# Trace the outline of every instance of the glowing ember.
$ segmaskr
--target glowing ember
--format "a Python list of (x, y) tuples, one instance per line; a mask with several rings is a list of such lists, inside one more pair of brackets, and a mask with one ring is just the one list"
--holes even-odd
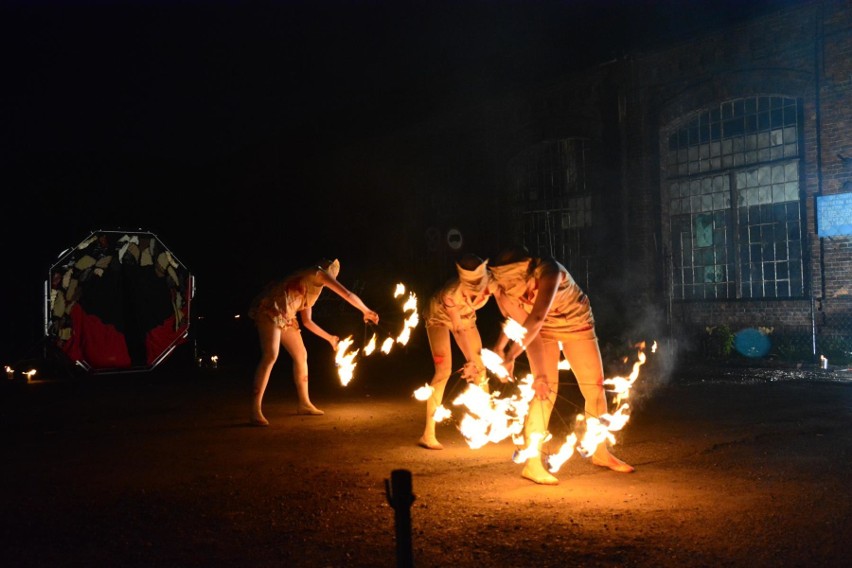
[(398, 283), (393, 294), (395, 298), (405, 293), (405, 288), (404, 284), (400, 283)]
[(388, 354), (390, 351), (394, 343), (394, 339), (389, 337), (384, 340), (380, 349), (380, 351), (386, 354)]
[(503, 331), (509, 339), (517, 343), (522, 344), (522, 343), (527, 331), (521, 324), (511, 318), (507, 318), (503, 325)]
[(348, 351), (353, 342), (352, 335), (345, 339), (340, 341), (337, 348), (335, 360), (338, 370), (338, 374), (342, 385), (346, 387), (352, 379), (356, 364), (354, 361), (360, 350)]

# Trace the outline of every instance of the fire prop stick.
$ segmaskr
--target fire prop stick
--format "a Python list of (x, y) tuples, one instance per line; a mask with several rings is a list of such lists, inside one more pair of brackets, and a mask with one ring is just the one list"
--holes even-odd
[[(538, 454), (540, 446), (552, 439), (552, 435), (548, 432), (531, 434), (529, 443), (525, 444), (523, 426), (535, 392), (532, 386), (533, 378), (532, 373), (519, 381), (509, 375), (499, 355), (485, 348), (481, 353), (483, 362), (488, 370), (506, 382), (513, 382), (517, 387), (518, 393), (507, 397), (499, 391), (487, 393), (472, 383), (453, 402), (453, 406), (463, 406), (466, 411), (459, 423), (459, 429), (472, 449), (480, 448), (489, 442), (496, 443), (510, 437), (517, 446), (526, 448), (514, 451), (513, 462), (522, 463), (530, 457)], [(615, 377), (602, 381), (615, 396), (613, 401), (616, 408), (614, 412), (587, 418), (581, 413), (576, 419), (576, 432), (569, 433), (557, 451), (546, 456), (545, 462), (552, 473), (557, 472), (575, 453), (587, 458), (593, 455), (599, 444), (606, 442), (615, 443), (614, 433), (622, 430), (629, 419), (629, 405), (626, 401), (632, 386), (638, 377), (640, 368), (646, 361), (645, 342), (637, 343), (638, 355), (629, 377)], [(503, 328), (522, 340), (526, 330), (509, 319)], [(416, 400), (425, 401), (432, 397), (433, 389), (430, 385), (425, 385), (414, 392)], [(433, 417), (438, 422), (449, 419), (452, 413), (440, 404)], [(564, 359), (559, 364), (559, 369), (571, 369)], [(651, 352), (656, 352), (656, 341)]]
[[(335, 357), (339, 377), (342, 385), (347, 386), (352, 379), (359, 355), (369, 356), (375, 352), (378, 339), (378, 335), (374, 333), (371, 339), (363, 349), (351, 349), (354, 342), (352, 335), (342, 340), (338, 344)], [(388, 354), (395, 343), (406, 345), (409, 341), (412, 330), (419, 324), (419, 316), (417, 306), (417, 298), (415, 292), (410, 292), (402, 307), (403, 313), (407, 315), (403, 323), (403, 330), (395, 337), (388, 337), (383, 340), (380, 350), (383, 353)], [(406, 294), (405, 284), (399, 283), (395, 286), (394, 297), (397, 298)]]
[[(570, 434), (556, 453), (548, 456), (546, 462), (548, 470), (552, 473), (558, 472), (564, 462), (572, 456), (575, 452), (587, 458), (593, 455), (599, 444), (607, 442), (615, 445), (616, 441), (614, 433), (621, 431), (629, 420), (629, 404), (623, 401), (628, 398), (630, 389), (638, 377), (640, 368), (646, 361), (645, 342), (635, 345), (638, 349), (637, 361), (633, 365), (632, 372), (627, 378), (619, 377), (604, 380), (602, 384), (612, 386), (611, 392), (615, 393), (614, 403), (617, 408), (614, 412), (586, 419), (582, 413), (576, 416), (577, 429), (583, 433), (579, 437), (574, 433)], [(656, 341), (652, 346), (652, 353), (656, 351)]]

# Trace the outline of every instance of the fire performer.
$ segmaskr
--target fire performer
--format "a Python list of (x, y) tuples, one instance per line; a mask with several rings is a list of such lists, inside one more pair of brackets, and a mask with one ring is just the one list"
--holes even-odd
[(269, 284), (252, 301), (248, 314), (255, 322), (258, 332), (261, 350), (261, 356), (254, 375), (254, 387), (251, 414), (251, 424), (266, 427), (269, 423), (262, 413), (262, 399), (281, 346), (290, 354), (293, 364), (293, 375), (298, 397), (297, 413), (311, 415), (324, 415), (323, 411), (314, 406), (309, 397), (308, 388), (308, 367), (307, 354), (297, 317), (298, 313), (305, 328), (329, 342), (333, 350), (337, 349), (339, 337), (329, 333), (312, 320), (312, 308), (325, 286), (363, 313), (365, 322), (379, 323), (379, 315), (365, 305), (362, 299), (342, 285), (337, 279), (340, 267), (339, 260), (322, 260), (317, 265), (301, 269), (279, 281)]
[[(552, 258), (532, 258), (524, 247), (513, 247), (500, 253), (491, 269), (493, 294), (502, 314), (522, 324), (526, 331), (522, 339), (510, 342), (504, 331), (500, 333), (494, 351), (501, 356), (511, 374), (514, 360), (525, 350), (534, 380), (535, 396), (531, 402), (524, 428), (525, 441), (538, 440), (546, 433), (558, 390), (558, 370), (561, 341), (562, 352), (572, 369), (585, 402), (585, 416), (598, 417), (608, 412), (606, 394), (603, 387), (604, 373), (590, 300), (563, 265)], [(521, 476), (539, 484), (554, 485), (559, 482), (544, 466), (540, 452), (534, 453), (526, 462)], [(598, 445), (592, 457), (593, 464), (624, 473), (633, 472), (634, 468), (612, 455), (605, 442)]]
[(490, 296), (488, 288), (490, 278), (487, 262), (472, 254), (464, 254), (456, 264), (457, 276), (450, 279), (431, 297), (424, 314), (426, 329), (435, 370), (431, 383), (434, 392), (426, 402), (426, 425), (418, 444), (425, 449), (440, 450), (444, 447), (436, 438), (435, 411), (442, 402), (445, 386), (452, 373), (452, 349), (450, 339), (451, 334), (466, 360), (463, 373), (465, 379), (487, 389), (487, 377), (481, 357), (482, 343), (476, 323), (476, 311), (486, 304)]

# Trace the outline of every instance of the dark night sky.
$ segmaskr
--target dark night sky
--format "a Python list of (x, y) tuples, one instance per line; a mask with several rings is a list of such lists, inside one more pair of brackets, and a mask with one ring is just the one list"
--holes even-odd
[[(322, 150), (323, 141), (376, 136), (517, 89), (544, 83), (565, 72), (608, 60), (626, 51), (689, 34), (693, 30), (733, 21), (791, 0), (647, 0), (521, 1), (437, 0), (229, 2), (219, 1), (5, 1), (0, 6), (0, 47), (3, 79), (0, 94), (0, 176), (4, 197), (3, 247), (6, 254), (4, 288), (1, 363), (13, 359), (40, 334), (41, 286), (48, 267), (59, 252), (99, 228), (145, 228), (158, 233), (180, 258), (210, 281), (242, 270), (246, 281), (254, 277), (240, 264), (257, 257), (239, 250), (280, 247), (290, 236), (280, 225), (287, 222), (324, 247), (331, 243), (318, 237), (329, 195), (302, 199), (300, 188), (285, 188), (292, 197), (274, 200), (239, 189), (198, 184), (198, 174), (275, 142)], [(193, 249), (204, 242), (231, 243), (217, 266), (209, 266), (211, 255)], [(200, 223), (200, 212), (212, 209), (221, 221)], [(219, 200), (214, 193), (238, 193), (241, 199)], [(270, 203), (288, 205), (292, 211), (267, 210)], [(318, 253), (301, 244), (302, 256)]]

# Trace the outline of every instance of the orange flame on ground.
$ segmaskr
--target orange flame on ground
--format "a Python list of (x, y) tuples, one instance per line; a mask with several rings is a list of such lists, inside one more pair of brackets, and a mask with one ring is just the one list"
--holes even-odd
[[(459, 429), (472, 449), (478, 449), (490, 442), (496, 443), (510, 437), (516, 445), (524, 445), (524, 422), (529, 410), (529, 404), (535, 393), (532, 387), (533, 376), (529, 374), (518, 383), (518, 393), (510, 397), (504, 397), (498, 390), (489, 394), (472, 383), (453, 401), (453, 405), (465, 407), (466, 411), (459, 424)], [(636, 345), (639, 351), (631, 373), (627, 378), (616, 377), (602, 381), (615, 395), (614, 403), (617, 407), (614, 412), (586, 419), (582, 414), (577, 416), (576, 431), (568, 434), (557, 452), (548, 455), (546, 461), (549, 471), (555, 473), (575, 454), (589, 458), (601, 443), (615, 443), (614, 432), (622, 431), (629, 419), (629, 405), (625, 401), (628, 397), (630, 389), (638, 377), (640, 368), (646, 361), (644, 342)], [(525, 447), (516, 451), (513, 456), (513, 460), (520, 463), (533, 456), (539, 455), (541, 446), (552, 438), (549, 432), (531, 433)], [(482, 360), (488, 370), (502, 378), (513, 379), (502, 365), (503, 361), (495, 352), (482, 348)], [(656, 341), (651, 352), (656, 352)]]
[[(557, 472), (561, 466), (575, 452), (586, 458), (593, 455), (599, 444), (607, 442), (615, 444), (616, 440), (613, 433), (621, 431), (629, 420), (629, 404), (625, 401), (629, 396), (629, 392), (638, 377), (640, 368), (646, 361), (644, 341), (635, 346), (639, 349), (637, 358), (628, 377), (615, 377), (603, 380), (603, 384), (611, 387), (610, 392), (615, 393), (614, 403), (617, 408), (614, 412), (604, 414), (599, 417), (590, 417), (586, 420), (582, 414), (577, 416), (577, 427), (583, 432), (577, 443), (577, 437), (572, 434), (567, 438), (565, 443), (555, 454), (551, 454), (548, 459), (548, 470), (552, 473)], [(652, 347), (652, 352), (656, 352), (656, 341)]]
[(499, 390), (488, 394), (481, 388), (472, 384), (453, 401), (453, 405), (465, 407), (467, 411), (459, 424), (459, 429), (472, 449), (478, 449), (490, 442), (497, 443), (509, 437), (516, 439), (523, 434), (524, 421), (529, 410), (529, 404), (535, 394), (532, 387), (533, 377), (530, 373), (518, 383), (518, 392), (510, 396), (503, 396)]
[(356, 364), (354, 360), (360, 350), (348, 351), (353, 342), (352, 336), (346, 337), (346, 339), (339, 341), (336, 353), (335, 360), (338, 370), (338, 374), (342, 385), (345, 386), (352, 380)]

